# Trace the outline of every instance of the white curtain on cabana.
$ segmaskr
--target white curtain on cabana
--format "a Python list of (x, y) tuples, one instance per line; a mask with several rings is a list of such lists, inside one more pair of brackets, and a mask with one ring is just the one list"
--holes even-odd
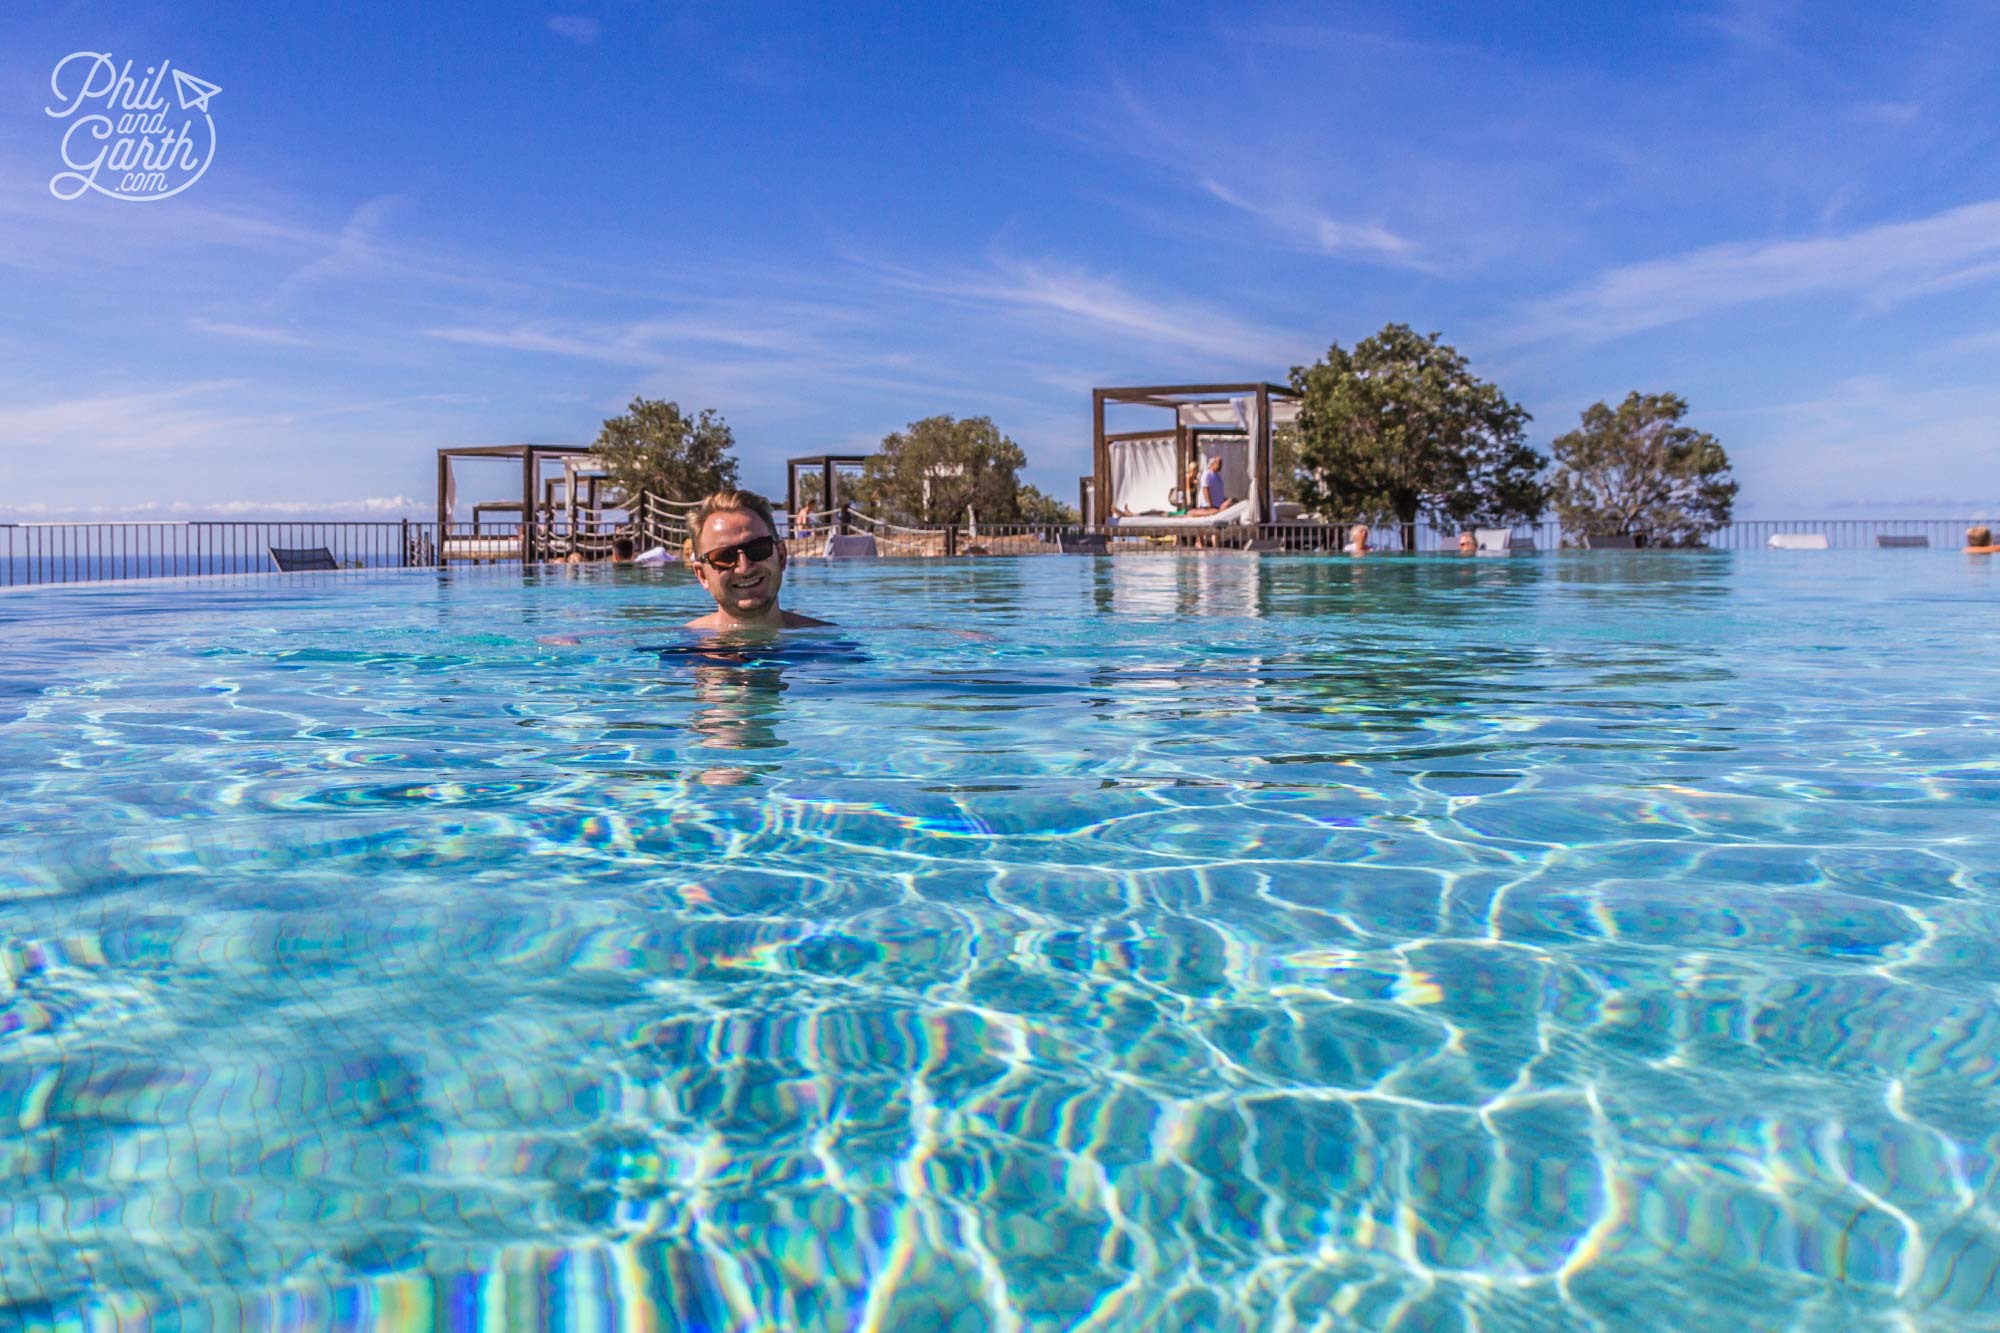
[(1180, 423), (1184, 426), (1233, 427), (1239, 430), (1247, 429), (1247, 419), (1242, 406), (1246, 400), (1241, 397), (1219, 401), (1182, 404), (1177, 409)]
[[(1247, 439), (1246, 450), (1252, 458), (1256, 457), (1262, 423), (1257, 397), (1245, 397), (1234, 400), (1245, 421)], [(1246, 462), (1247, 487), (1244, 493), (1249, 502), (1249, 522), (1262, 523), (1265, 513), (1262, 494), (1264, 479), (1258, 475), (1259, 468)]]
[(1113, 511), (1124, 510), (1135, 513), (1169, 510), (1172, 506), (1170, 495), (1182, 482), (1175, 474), (1176, 450), (1174, 437), (1170, 436), (1108, 442), (1111, 480), (1110, 502)]

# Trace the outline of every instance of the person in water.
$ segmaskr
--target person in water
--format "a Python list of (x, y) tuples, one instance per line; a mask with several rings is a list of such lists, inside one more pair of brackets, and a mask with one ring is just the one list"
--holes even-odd
[(1991, 526), (1982, 524), (1971, 527), (1967, 532), (1965, 552), (1969, 553), (1982, 554), (2000, 554), (2000, 546), (1995, 545)]
[(723, 489), (705, 498), (689, 518), (689, 556), (696, 578), (716, 602), (716, 611), (689, 622), (687, 628), (710, 630), (800, 628), (826, 626), (833, 623), (780, 609), (779, 598), (788, 554), (777, 533), (772, 507), (764, 497), (748, 490)]

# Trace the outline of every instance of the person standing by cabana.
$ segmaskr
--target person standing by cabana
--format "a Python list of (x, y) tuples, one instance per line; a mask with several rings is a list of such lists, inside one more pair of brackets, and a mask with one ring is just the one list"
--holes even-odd
[(1226, 485), (1222, 474), (1223, 458), (1219, 453), (1209, 459), (1207, 470), (1201, 480), (1202, 501), (1209, 510), (1220, 510), (1227, 504)]

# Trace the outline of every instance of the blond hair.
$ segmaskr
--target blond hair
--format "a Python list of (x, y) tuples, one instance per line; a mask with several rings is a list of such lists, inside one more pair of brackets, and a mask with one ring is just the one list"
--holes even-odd
[(686, 552), (690, 557), (696, 554), (696, 543), (707, 519), (717, 513), (732, 512), (750, 512), (759, 517), (774, 538), (779, 534), (771, 503), (758, 493), (740, 489), (721, 489), (706, 497), (689, 516)]

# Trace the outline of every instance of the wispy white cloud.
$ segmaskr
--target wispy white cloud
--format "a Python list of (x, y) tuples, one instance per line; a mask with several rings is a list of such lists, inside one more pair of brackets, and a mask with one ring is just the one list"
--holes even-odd
[(687, 311), (632, 320), (515, 320), (484, 324), (454, 324), (425, 328), (425, 336), (448, 342), (597, 361), (605, 364), (656, 367), (670, 364), (689, 348), (718, 347), (784, 355), (833, 353), (821, 331), (851, 328), (856, 322), (855, 312), (836, 306), (771, 298), (741, 298), (701, 304)]
[(178, 503), (169, 507), (176, 512), (198, 512), (230, 517), (253, 517), (261, 515), (305, 516), (312, 517), (320, 515), (395, 516), (425, 513), (425, 502), (407, 496), (397, 495), (327, 500), (234, 500), (201, 505)]
[(1729, 243), (1615, 268), (1575, 288), (1530, 305), (1514, 336), (1524, 339), (1563, 337), (1598, 341), (1693, 319), (1708, 314), (1774, 298), (1845, 294), (1884, 304), (2000, 276), (2000, 199), (1955, 208), (1917, 221), (1884, 224), (1839, 235), (1761, 243)]
[(187, 322), (191, 331), (226, 338), (278, 346), (309, 346), (309, 340), (280, 329), (210, 319), (199, 316), (190, 316)]
[(1697, 16), (1696, 21), (1739, 48), (1761, 56), (1789, 56), (1795, 53), (1787, 31), (1799, 9), (1798, 0), (1731, 0), (1714, 10)]
[[(1114, 77), (1105, 88), (1085, 98), (1074, 124), (1049, 128), (1084, 140), (1099, 150), (1145, 162), (1165, 182), (1255, 221), (1257, 236), (1236, 235), (1232, 240), (1278, 245), (1308, 254), (1400, 267), (1427, 268), (1419, 242), (1377, 218), (1356, 221), (1334, 202), (1361, 184), (1353, 161), (1323, 170), (1300, 166), (1298, 135), (1276, 136), (1250, 111), (1232, 115), (1204, 102), (1199, 115), (1190, 116), (1182, 102), (1149, 96), (1134, 78)], [(1178, 218), (1180, 227), (1201, 227), (1182, 204), (1178, 211), (1134, 210), (1158, 221)], [(1239, 70), (1248, 89), (1262, 87), (1268, 80)]]
[(1724, 440), (1744, 487), (1745, 513), (1797, 517), (1835, 509), (1954, 516), (1992, 514), (2000, 497), (2000, 479), (1993, 474), (1991, 441), (2000, 435), (2000, 387), (1983, 382), (1936, 384), (1902, 375), (1876, 374), (1836, 380), (1810, 396), (1703, 412), (1701, 424)]
[(1213, 179), (1202, 180), (1201, 188), (1213, 198), (1253, 216), (1280, 233), (1312, 250), (1331, 256), (1352, 255), (1419, 266), (1419, 245), (1378, 223), (1347, 223), (1308, 206), (1254, 201)]
[(1852, 117), (1860, 122), (1896, 128), (1907, 126), (1916, 122), (1922, 114), (1923, 108), (1921, 103), (1913, 100), (1881, 100), (1861, 103), (1852, 109)]
[(165, 450), (209, 444), (221, 433), (232, 432), (256, 420), (256, 416), (219, 402), (247, 385), (243, 380), (209, 380), (177, 386), (69, 398), (47, 403), (17, 406), (0, 405), (0, 452)]
[(1986, 355), (2000, 353), (2000, 329), (1990, 329), (1962, 335), (1952, 338), (1933, 349), (1933, 356)]
[(592, 17), (571, 15), (555, 15), (548, 19), (548, 28), (561, 37), (580, 45), (589, 45), (596, 42), (600, 34), (600, 25), (598, 20)]
[(530, 322), (487, 327), (466, 325), (432, 327), (424, 331), (428, 337), (454, 343), (595, 361), (616, 365), (656, 367), (664, 361), (659, 351), (637, 342), (629, 327), (616, 330), (567, 328), (551, 323)]
[(409, 258), (383, 246), (378, 235), (401, 201), (394, 194), (375, 197), (354, 208), (327, 250), (292, 272), (278, 288), (277, 297), (280, 301), (318, 283), (369, 276), (405, 275), (435, 278), (442, 275), (411, 263)]
[(1268, 366), (1289, 364), (1310, 342), (1247, 322), (1221, 306), (1197, 298), (1142, 295), (1115, 279), (1064, 263), (996, 259), (984, 270), (936, 273), (883, 265), (878, 270), (891, 283), (932, 296), (1008, 308), (1055, 322), (1059, 331), (1103, 340), (1105, 335), (1203, 355), (1228, 362)]

